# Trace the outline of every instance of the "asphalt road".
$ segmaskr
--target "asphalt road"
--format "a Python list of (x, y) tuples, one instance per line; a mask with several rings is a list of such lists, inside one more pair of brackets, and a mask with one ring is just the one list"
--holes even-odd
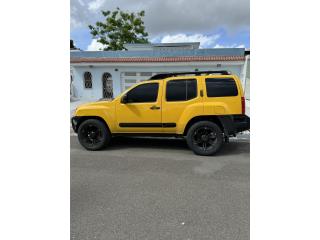
[(155, 240), (194, 239), (201, 240), (210, 239), (223, 240), (228, 239), (236, 240), (249, 239), (249, 199), (250, 181), (249, 140), (234, 140), (225, 146), (218, 155), (210, 157), (202, 157), (194, 155), (183, 140), (171, 139), (155, 139), (123, 138), (115, 139), (110, 147), (102, 151), (92, 152), (84, 150), (79, 144), (75, 136), (71, 136), (71, 239), (101, 239), (105, 240), (114, 239), (146, 239)]

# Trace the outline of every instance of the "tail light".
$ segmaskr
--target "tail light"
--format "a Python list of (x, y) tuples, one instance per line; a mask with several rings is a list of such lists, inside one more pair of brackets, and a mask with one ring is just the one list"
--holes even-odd
[(245, 112), (245, 98), (243, 97), (241, 97), (241, 101), (242, 113), (244, 116)]

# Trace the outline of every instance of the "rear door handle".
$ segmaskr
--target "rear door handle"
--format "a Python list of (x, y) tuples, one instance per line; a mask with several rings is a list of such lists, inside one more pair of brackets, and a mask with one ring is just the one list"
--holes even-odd
[(151, 110), (159, 110), (161, 108), (156, 106), (156, 105), (152, 105), (154, 106), (150, 107)]

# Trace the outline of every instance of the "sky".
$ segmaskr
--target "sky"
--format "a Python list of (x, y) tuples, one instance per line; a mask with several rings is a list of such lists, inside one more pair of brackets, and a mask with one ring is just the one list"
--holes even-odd
[(90, 34), (88, 24), (94, 25), (98, 21), (104, 21), (100, 10), (115, 10), (118, 6), (122, 11), (137, 12), (145, 9), (145, 14), (144, 21), (146, 30), (149, 34), (148, 38), (150, 42), (155, 43), (190, 42), (200, 42), (200, 48), (242, 47), (250, 48), (250, 0), (71, 0), (71, 17), (70, 26), (71, 30), (70, 37), (74, 40), (75, 46), (83, 50), (98, 50), (101, 46)]

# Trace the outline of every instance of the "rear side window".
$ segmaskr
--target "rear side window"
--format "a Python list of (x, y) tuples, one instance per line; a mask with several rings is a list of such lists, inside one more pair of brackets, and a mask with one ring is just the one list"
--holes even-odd
[(158, 83), (151, 83), (147, 84), (143, 84), (136, 87), (131, 90), (127, 93), (127, 99), (128, 103), (133, 103), (152, 102), (156, 102), (158, 94), (158, 90), (159, 86)]
[(237, 96), (238, 94), (238, 92), (236, 84), (234, 79), (230, 78), (207, 78), (205, 81), (206, 83), (207, 97), (218, 97), (233, 96)]
[(186, 101), (197, 97), (197, 83), (196, 79), (188, 79), (186, 80), (172, 80), (167, 82), (166, 89), (166, 99), (168, 102), (171, 101)]

